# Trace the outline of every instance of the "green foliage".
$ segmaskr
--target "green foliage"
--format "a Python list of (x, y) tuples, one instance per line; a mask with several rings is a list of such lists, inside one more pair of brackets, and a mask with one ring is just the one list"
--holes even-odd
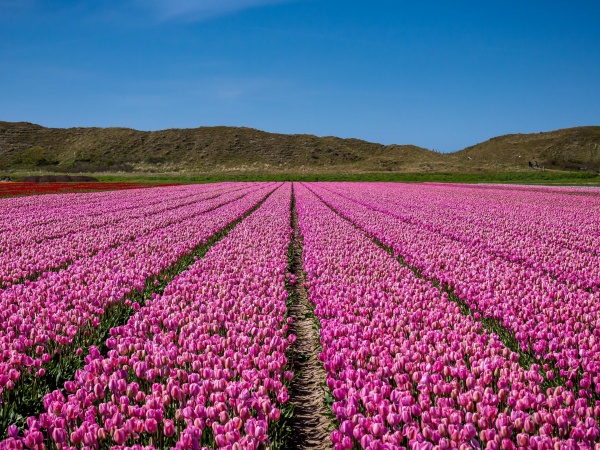
[(14, 165), (28, 167), (41, 167), (52, 166), (58, 164), (58, 161), (53, 160), (44, 149), (38, 146), (35, 146), (28, 149), (24, 152), (20, 154), (16, 155), (11, 158), (11, 164)]
[(431, 182), (456, 183), (542, 183), (554, 182), (575, 184), (585, 182), (600, 183), (600, 178), (597, 174), (589, 172), (530, 171), (532, 172), (482, 173), (476, 174), (454, 173), (381, 173), (347, 174), (271, 174), (257, 175), (253, 174), (227, 175), (222, 174), (208, 175), (149, 175), (111, 176), (95, 175), (101, 182), (144, 182), (161, 184), (166, 183), (212, 183), (228, 181), (321, 181), (376, 182), (401, 182), (408, 183)]

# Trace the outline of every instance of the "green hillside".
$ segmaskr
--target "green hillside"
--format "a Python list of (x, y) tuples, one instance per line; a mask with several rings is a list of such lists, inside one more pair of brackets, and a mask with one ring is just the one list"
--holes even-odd
[(299, 134), (295, 135), (274, 134), (249, 128), (223, 127), (203, 127), (192, 129), (175, 129), (147, 132), (124, 128), (48, 128), (24, 122), (0, 122), (0, 169), (16, 171), (109, 173), (124, 172), (140, 173), (227, 174), (355, 174), (378, 173), (452, 173), (511, 172), (528, 169), (528, 161), (536, 161), (541, 166), (562, 170), (577, 170), (581, 167), (597, 170), (600, 165), (600, 127), (580, 127), (541, 133), (507, 135), (497, 137), (457, 152), (442, 154), (412, 145), (383, 145), (355, 139), (346, 139)]

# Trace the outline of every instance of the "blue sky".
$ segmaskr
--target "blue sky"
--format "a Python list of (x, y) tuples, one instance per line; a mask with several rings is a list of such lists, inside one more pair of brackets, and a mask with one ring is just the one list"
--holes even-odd
[(217, 125), (245, 126), (276, 132), (354, 137), (381, 143), (413, 144), (444, 151), (454, 151), (500, 134), (536, 132), (582, 125), (600, 125), (600, 1), (485, 1), (219, 0), (53, 0), (0, 0), (0, 120), (32, 122), (55, 127), (92, 126), (123, 126), (146, 130)]

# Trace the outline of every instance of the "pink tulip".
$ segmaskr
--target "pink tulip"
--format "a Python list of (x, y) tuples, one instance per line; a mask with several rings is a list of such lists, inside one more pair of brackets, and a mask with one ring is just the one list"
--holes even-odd
[[(40, 421), (44, 433), (60, 428), (73, 430), (71, 444), (95, 447), (97, 439), (110, 441), (109, 445), (123, 445), (130, 437), (137, 442), (146, 442), (162, 421), (164, 437), (173, 437), (184, 446), (197, 445), (206, 426), (210, 426), (229, 443), (241, 442), (241, 429), (251, 430), (252, 444), (269, 441), (267, 430), (280, 419), (281, 411), (277, 406), (289, 399), (283, 377), (288, 364), (285, 355), (290, 345), (285, 321), (287, 293), (284, 276), (288, 269), (287, 252), (291, 230), (289, 218), (292, 185), (271, 183), (235, 189), (211, 203), (216, 207), (228, 197), (226, 207), (210, 210), (200, 222), (197, 217), (207, 205), (198, 208), (180, 223), (169, 225), (162, 235), (148, 234), (151, 249), (165, 241), (165, 252), (157, 246), (156, 255), (132, 269), (119, 260), (110, 266), (116, 282), (126, 286), (134, 282), (135, 270), (140, 270), (140, 280), (174, 262), (172, 255), (184, 254), (203, 240), (242, 215), (272, 191), (267, 201), (179, 276), (174, 276), (161, 295), (153, 294), (139, 310), (128, 298), (124, 302), (136, 311), (125, 325), (111, 329), (107, 342), (108, 352), (102, 356), (95, 346), (90, 347), (85, 366), (65, 388), (75, 393), (66, 399), (59, 390), (45, 396), (44, 405), (47, 411)], [(216, 334), (214, 318), (228, 331), (227, 336)], [(189, 427), (177, 436), (174, 419)], [(137, 239), (124, 250), (132, 253), (143, 240)], [(20, 373), (15, 369), (6, 375), (8, 385), (9, 375), (18, 380)], [(259, 409), (259, 420), (252, 419), (251, 408)], [(219, 290), (235, 281), (236, 289)], [(265, 379), (259, 370), (269, 371)], [(83, 302), (77, 311), (85, 311)], [(30, 426), (39, 427), (33, 419)]]
[[(540, 385), (545, 379), (540, 373), (541, 366), (535, 364), (527, 371), (518, 365), (519, 355), (506, 348), (497, 338), (488, 334), (472, 316), (465, 316), (448, 295), (402, 266), (358, 229), (363, 229), (386, 245), (394, 246), (392, 231), (404, 227), (403, 240), (417, 232), (385, 212), (381, 213), (359, 201), (349, 201), (345, 194), (333, 194), (330, 185), (308, 184), (295, 188), (300, 228), (304, 241), (304, 262), (310, 299), (321, 322), (320, 334), (323, 351), (319, 356), (327, 373), (327, 385), (334, 399), (332, 409), (340, 424), (344, 424), (348, 408), (357, 401), (366, 415), (374, 417), (378, 414), (410, 440), (420, 435), (427, 446), (438, 445), (443, 449), (470, 443), (481, 430), (483, 443), (510, 438), (516, 422), (531, 437), (544, 430), (549, 416), (541, 415), (535, 424), (526, 417), (545, 411), (547, 395), (542, 393)], [(371, 445), (370, 439), (379, 436), (385, 442), (396, 432), (393, 428), (383, 430), (382, 421), (352, 416), (358, 426), (352, 430), (352, 437), (361, 445)], [(519, 393), (509, 390), (511, 380), (527, 380), (530, 385), (519, 384)], [(398, 254), (412, 248), (410, 241), (393, 248)], [(567, 395), (564, 403), (576, 415), (577, 405)], [(428, 426), (419, 434), (418, 421)], [(524, 413), (504, 415), (503, 410)], [(326, 201), (337, 213), (323, 205), (322, 200)], [(392, 391), (391, 383), (403, 391)], [(573, 439), (585, 439), (575, 432)], [(347, 390), (347, 401), (341, 389)]]
[(158, 426), (156, 420), (152, 419), (148, 418), (150, 419), (146, 419), (144, 428), (146, 432), (151, 433), (151, 434), (156, 432)]
[(334, 430), (331, 434), (331, 440), (333, 444), (341, 443), (342, 439), (342, 435), (338, 430)]
[(164, 427), (163, 429), (165, 436), (169, 437), (174, 435), (175, 431), (174, 424), (173, 420), (167, 418), (164, 422)]

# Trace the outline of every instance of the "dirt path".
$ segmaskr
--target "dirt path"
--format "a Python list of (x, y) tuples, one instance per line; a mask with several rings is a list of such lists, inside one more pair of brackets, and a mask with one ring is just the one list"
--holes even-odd
[[(295, 413), (296, 418), (293, 424), (288, 448), (296, 450), (311, 449), (328, 450), (332, 448), (330, 433), (326, 430), (331, 421), (324, 415), (326, 411), (323, 404), (324, 396), (321, 384), (325, 379), (325, 372), (317, 356), (319, 352), (319, 338), (312, 319), (305, 289), (303, 288), (304, 278), (302, 267), (302, 250), (296, 238), (294, 253), (293, 270), (298, 279), (295, 285), (296, 300), (288, 312), (294, 321), (289, 330), (298, 337), (294, 345), (294, 372), (301, 374), (291, 383), (291, 401), (296, 404)], [(298, 237), (297, 216), (295, 209), (292, 218), (292, 225)]]

